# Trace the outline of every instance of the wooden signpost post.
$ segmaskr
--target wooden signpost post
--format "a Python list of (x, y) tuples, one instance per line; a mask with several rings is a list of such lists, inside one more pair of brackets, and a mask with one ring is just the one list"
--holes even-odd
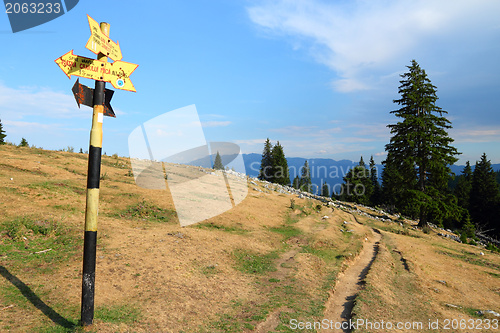
[[(138, 65), (121, 61), (122, 56), (119, 44), (109, 40), (109, 24), (104, 22), (99, 24), (88, 15), (91, 36), (87, 43), (86, 48), (97, 54), (97, 59), (93, 59), (74, 55), (73, 50), (54, 60), (69, 78), (73, 75), (95, 80), (95, 90), (80, 84), (78, 79), (72, 90), (79, 107), (81, 104), (93, 107), (92, 127), (90, 137), (87, 186), (85, 220), (81, 313), (81, 322), (84, 326), (93, 324), (94, 308), (95, 275), (96, 259), (97, 224), (99, 196), (99, 190), (102, 144), (102, 131), (103, 115), (116, 117), (109, 103), (114, 92), (105, 88), (105, 82), (111, 83), (114, 88), (131, 91), (136, 91), (129, 77)], [(116, 61), (108, 63), (108, 57)]]

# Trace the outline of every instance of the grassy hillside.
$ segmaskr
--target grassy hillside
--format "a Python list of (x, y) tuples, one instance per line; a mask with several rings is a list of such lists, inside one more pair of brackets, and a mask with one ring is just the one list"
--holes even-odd
[(354, 308), (354, 319), (404, 321), (458, 319), (483, 320), (493, 315), (477, 315), (478, 310), (500, 311), (500, 256), (482, 248), (461, 244), (439, 236), (433, 231), (427, 234), (414, 229), (411, 221), (382, 221), (364, 215), (365, 208), (333, 208), (318, 201), (268, 190), (262, 184), (250, 187), (249, 195), (242, 203), (226, 213), (188, 227), (180, 228), (169, 191), (147, 190), (135, 186), (128, 158), (103, 156), (100, 199), (94, 326), (84, 330), (78, 327), (80, 300), (87, 155), (0, 145), (0, 291), (0, 331), (25, 332), (268, 332), (297, 332), (288, 325), (292, 319), (303, 322), (321, 321), (324, 317), (325, 306), (340, 273), (348, 267), (362, 248), (372, 240), (374, 228), (382, 234), (374, 259)]

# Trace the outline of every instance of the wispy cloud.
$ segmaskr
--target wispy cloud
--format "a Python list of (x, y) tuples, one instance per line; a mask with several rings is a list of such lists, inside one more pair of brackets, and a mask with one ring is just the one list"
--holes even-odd
[(286, 135), (296, 136), (315, 137), (328, 137), (333, 134), (342, 132), (342, 127), (334, 127), (326, 128), (322, 129), (317, 126), (286, 126), (286, 127), (271, 129), (270, 131)]
[(43, 87), (28, 87), (12, 88), (0, 83), (0, 114), (2, 118), (13, 120), (20, 120), (30, 116), (38, 116), (55, 119), (60, 118), (78, 118), (89, 117), (89, 110), (79, 109), (72, 95), (54, 91), (52, 89)]
[(256, 145), (260, 145), (263, 147), (266, 140), (267, 139), (249, 139), (247, 140), (235, 140), (234, 143), (242, 145), (244, 144), (247, 145), (252, 145), (250, 146)]
[(449, 131), (450, 135), (455, 141), (455, 143), (473, 143), (496, 142), (500, 142), (500, 128), (483, 127), (481, 128), (454, 128)]
[(207, 122), (202, 122), (202, 126), (205, 127), (222, 127), (227, 126), (231, 124), (231, 121), (205, 121)]
[(358, 0), (335, 2), (315, 0), (271, 0), (246, 8), (250, 19), (270, 35), (287, 38), (295, 49), (305, 48), (315, 60), (334, 70), (340, 76), (332, 84), (337, 91), (346, 92), (370, 89), (383, 76), (387, 77), (387, 71), (395, 60), (403, 58), (407, 64), (409, 55), (429, 47), (429, 40), (446, 42), (450, 51), (462, 48), (467, 39), (472, 40), (479, 34), (497, 33), (498, 17), (500, 10), (500, 2), (495, 0), (452, 0), (380, 1)]

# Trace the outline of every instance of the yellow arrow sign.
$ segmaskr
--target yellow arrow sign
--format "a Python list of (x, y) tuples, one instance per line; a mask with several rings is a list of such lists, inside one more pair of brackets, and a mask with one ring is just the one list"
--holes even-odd
[(99, 23), (87, 15), (91, 32), (91, 35), (85, 47), (96, 54), (101, 53), (105, 55), (115, 61), (122, 60), (122, 55), (119, 44), (114, 42), (101, 31)]
[(136, 90), (129, 77), (138, 66), (139, 65), (121, 61), (116, 61), (112, 63), (105, 62), (94, 59), (84, 57), (73, 54), (73, 49), (71, 51), (56, 59), (55, 61), (58, 65), (69, 78), (73, 75), (90, 79), (103, 81), (111, 83), (114, 88), (124, 90), (136, 92)]

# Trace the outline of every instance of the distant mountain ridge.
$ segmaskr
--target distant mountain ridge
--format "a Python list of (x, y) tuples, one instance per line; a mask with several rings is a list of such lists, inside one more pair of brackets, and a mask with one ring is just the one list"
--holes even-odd
[[(288, 157), (287, 160), (290, 172), (291, 182), (296, 175), (300, 176), (300, 169), (307, 160), (311, 169), (311, 177), (312, 183), (320, 188), (325, 180), (330, 187), (330, 190), (334, 189), (338, 193), (340, 190), (340, 186), (343, 182), (343, 178), (348, 171), (353, 167), (358, 165), (359, 161), (343, 160), (338, 161), (326, 158), (312, 158), (308, 159), (299, 157)], [(250, 154), (243, 154), (243, 157), (247, 176), (258, 177), (260, 168), (262, 154), (252, 153)], [(452, 165), (450, 168), (455, 175), (460, 175), (466, 165)], [(376, 164), (379, 180), (384, 166), (380, 164)], [(500, 164), (492, 164), (493, 169), (496, 171), (500, 170)], [(369, 159), (364, 161), (368, 168)], [(475, 163), (471, 164), (472, 171), (475, 167)]]
[[(290, 173), (291, 183), (297, 174), (300, 178), (301, 169), (307, 159), (311, 172), (311, 180), (314, 187), (320, 189), (324, 181), (330, 186), (330, 191), (340, 192), (343, 181), (343, 177), (347, 174), (350, 169), (358, 165), (360, 161), (342, 160), (335, 160), (327, 158), (314, 158), (288, 157), (287, 160)], [(253, 177), (258, 177), (262, 158), (261, 154), (253, 153), (248, 154), (243, 154), (243, 158), (246, 175)], [(215, 155), (203, 157), (188, 164), (211, 168)], [(221, 154), (222, 161), (225, 166), (236, 158), (237, 154)], [(452, 165), (450, 168), (455, 175), (460, 175), (465, 167), (464, 165)], [(377, 171), (377, 175), (380, 181), (383, 169), (383, 164), (376, 164)], [(493, 169), (496, 171), (500, 170), (500, 164), (492, 164)], [(368, 168), (369, 158), (364, 162)], [(473, 171), (475, 167), (475, 163), (471, 165)]]

